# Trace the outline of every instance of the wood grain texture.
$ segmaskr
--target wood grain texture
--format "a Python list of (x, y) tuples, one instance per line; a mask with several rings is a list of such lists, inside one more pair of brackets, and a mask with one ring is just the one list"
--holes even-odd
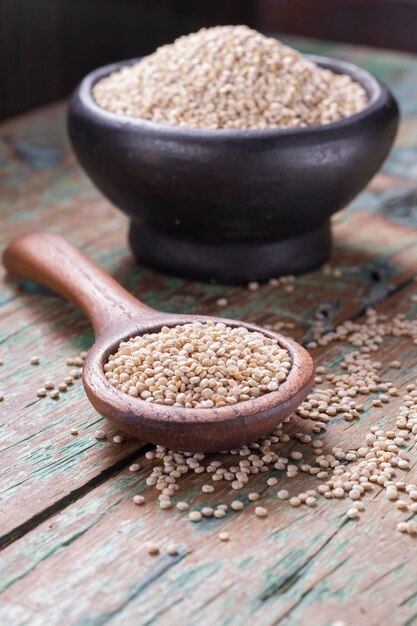
[[(254, 476), (249, 489), (261, 491), (268, 500), (269, 517), (263, 521), (253, 517), (254, 503), (249, 503), (242, 513), (230, 513), (222, 520), (209, 519), (196, 526), (189, 523), (186, 513), (158, 510), (155, 493), (144, 482), (149, 473), (150, 462), (142, 458), (143, 470), (134, 474), (126, 470), (99, 486), (4, 550), (1, 563), (8, 575), (3, 586), (4, 616), (17, 611), (16, 625), (21, 618), (32, 619), (38, 614), (54, 623), (119, 624), (164, 622), (244, 624), (252, 619), (261, 624), (331, 624), (338, 619), (342, 607), (346, 624), (411, 624), (417, 609), (417, 583), (412, 573), (416, 567), (415, 539), (398, 534), (394, 529), (400, 515), (381, 493), (375, 493), (360, 521), (345, 521), (346, 502), (321, 502), (317, 510), (293, 509), (277, 501), (274, 488), (266, 488), (264, 476)], [(393, 416), (382, 410), (371, 410), (354, 428), (342, 421), (332, 425), (326, 438), (326, 450), (335, 445), (358, 447), (373, 418), (377, 415), (378, 425), (389, 426)], [(243, 496), (222, 488), (212, 495), (199, 494), (206, 477), (193, 475), (184, 481), (178, 498), (209, 505)], [(400, 387), (416, 377), (413, 369), (415, 356), (405, 339), (390, 345), (382, 358), (387, 362), (394, 357), (402, 360), (403, 368), (396, 374), (395, 383)], [(408, 296), (415, 293), (414, 285), (388, 299), (380, 309), (390, 316), (409, 307)], [(163, 554), (156, 559), (146, 556), (145, 543), (150, 540), (164, 547), (171, 541), (179, 542), (180, 552), (176, 559)], [(317, 351), (318, 363), (338, 358), (340, 347), (335, 346)], [(302, 475), (290, 482), (294, 493), (311, 487), (311, 480)], [(136, 508), (130, 497), (137, 492), (145, 494), (146, 505)], [(231, 536), (229, 544), (218, 544), (217, 532), (227, 530)], [(291, 427), (303, 431), (307, 426), (299, 421)], [(49, 596), (45, 603), (39, 596), (40, 588)], [(410, 475), (416, 477), (415, 454)], [(65, 594), (70, 581), (73, 595)], [(393, 415), (399, 400), (389, 407)], [(100, 588), (92, 573), (99, 573)]]
[[(400, 514), (376, 492), (360, 521), (344, 521), (345, 503), (321, 502), (316, 510), (292, 509), (276, 500), (274, 487), (267, 495), (269, 515), (265, 520), (254, 519), (252, 503), (241, 513), (191, 526), (186, 515), (157, 509), (154, 493), (144, 486), (149, 462), (143, 458), (143, 444), (129, 440), (122, 444), (96, 442), (92, 433), (103, 422), (89, 404), (79, 383), (57, 402), (36, 399), (36, 390), (47, 377), (59, 382), (68, 371), (64, 359), (93, 344), (92, 330), (86, 319), (70, 305), (27, 283), (19, 289), (2, 275), (0, 293), (0, 391), (6, 398), (0, 405), (1, 528), (5, 547), (0, 555), (1, 583), (0, 622), (16, 626), (30, 625), (169, 624), (239, 625), (328, 626), (341, 619), (347, 625), (402, 626), (417, 623), (415, 540), (394, 531)], [(343, 271), (341, 278), (316, 272), (299, 277), (293, 294), (266, 285), (256, 292), (183, 281), (134, 266), (126, 246), (126, 220), (97, 193), (76, 166), (65, 139), (63, 104), (43, 109), (4, 124), (0, 129), (1, 245), (28, 230), (46, 229), (67, 236), (108, 270), (129, 291), (150, 306), (177, 313), (220, 313), (215, 299), (225, 295), (229, 302), (220, 314), (263, 325), (281, 319), (296, 324), (289, 332), (297, 339), (309, 340), (319, 313), (328, 329), (345, 318), (358, 318), (370, 304), (390, 314), (410, 310), (416, 316), (417, 306), (408, 300), (414, 292), (417, 261), (417, 62), (413, 57), (303, 42), (306, 50), (349, 59), (372, 70), (389, 83), (399, 99), (404, 117), (396, 148), (368, 189), (334, 221), (336, 240), (332, 263)], [(329, 449), (335, 444), (359, 446), (372, 419), (383, 425), (391, 424), (400, 400), (394, 400), (387, 408), (368, 411), (354, 427), (343, 422), (332, 424), (324, 441)], [(416, 349), (405, 340), (388, 341), (381, 356), (384, 365), (395, 358), (402, 360), (403, 368), (389, 374), (399, 388), (415, 378)], [(203, 503), (232, 499), (224, 489), (201, 498), (201, 478), (194, 474), (182, 484), (181, 498)], [(148, 539), (180, 544), (180, 557), (149, 557), (143, 545)], [(341, 346), (335, 345), (314, 352), (317, 362), (338, 362)], [(131, 494), (142, 491), (147, 501), (143, 508), (132, 505)], [(145, 469), (133, 474), (126, 467), (137, 457)], [(216, 537), (220, 529), (229, 531), (232, 540), (223, 545)], [(417, 452), (412, 449), (410, 478), (416, 477)], [(250, 489), (264, 489), (265, 481), (256, 475)], [(41, 366), (29, 365), (32, 354), (41, 356)], [(293, 488), (307, 488), (303, 474)], [(72, 426), (80, 429), (77, 437), (70, 436)], [(308, 428), (305, 423), (296, 423), (297, 430)]]

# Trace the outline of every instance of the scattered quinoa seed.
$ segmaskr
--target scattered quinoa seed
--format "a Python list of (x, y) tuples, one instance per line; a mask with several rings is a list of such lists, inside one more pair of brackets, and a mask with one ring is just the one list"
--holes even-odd
[(201, 510), (201, 515), (205, 517), (209, 517), (213, 516), (214, 512), (214, 509), (210, 507), (203, 507)]
[(189, 513), (189, 517), (190, 521), (194, 522), (198, 522), (201, 521), (202, 517), (201, 513), (198, 511), (192, 511)]
[(227, 298), (223, 297), (219, 298), (218, 298), (216, 302), (217, 306), (222, 307), (223, 307), (227, 306), (228, 302)]
[(268, 486), (276, 486), (278, 483), (278, 479), (274, 477), (270, 477), (272, 478), (267, 479), (267, 481), (266, 481)]
[(148, 543), (147, 546), (147, 550), (149, 555), (155, 556), (159, 554), (160, 550), (158, 545), (154, 543)]
[(178, 555), (179, 551), (178, 546), (175, 544), (169, 544), (167, 547), (167, 552), (170, 556), (174, 556)]
[(268, 513), (267, 509), (263, 507), (257, 506), (255, 509), (255, 515), (258, 517), (265, 517), (269, 514)]

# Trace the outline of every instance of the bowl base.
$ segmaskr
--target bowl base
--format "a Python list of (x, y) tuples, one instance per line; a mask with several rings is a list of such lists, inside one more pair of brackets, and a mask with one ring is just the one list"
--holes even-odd
[(244, 284), (250, 281), (263, 281), (280, 276), (298, 274), (314, 269), (326, 262), (330, 256), (331, 242), (330, 220), (326, 220), (317, 228), (280, 241), (270, 242), (232, 242), (212, 243), (187, 240), (173, 237), (149, 228), (133, 220), (130, 225), (129, 242), (134, 255), (138, 262), (163, 272), (186, 278), (228, 284)]

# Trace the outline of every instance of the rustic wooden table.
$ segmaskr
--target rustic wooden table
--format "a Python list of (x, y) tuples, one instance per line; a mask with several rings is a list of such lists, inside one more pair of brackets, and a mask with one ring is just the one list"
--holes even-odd
[[(320, 500), (316, 509), (294, 508), (277, 501), (275, 487), (265, 491), (265, 478), (254, 475), (250, 490), (261, 490), (270, 514), (264, 519), (255, 518), (252, 503), (220, 520), (208, 519), (193, 525), (185, 512), (159, 510), (156, 492), (144, 484), (152, 461), (145, 459), (146, 444), (130, 439), (121, 444), (97, 441), (93, 434), (99, 426), (110, 430), (88, 403), (79, 381), (57, 400), (37, 398), (36, 391), (47, 377), (58, 383), (68, 372), (65, 360), (91, 345), (93, 338), (89, 322), (70, 305), (30, 284), (19, 286), (3, 274), (0, 298), (1, 348), (0, 393), (4, 394), (1, 410), (1, 577), (0, 623), (9, 626), (38, 625), (165, 624), (266, 625), (409, 625), (417, 623), (417, 541), (395, 530), (401, 512), (375, 491), (359, 521), (345, 519), (346, 501)], [(318, 271), (297, 278), (293, 293), (265, 285), (258, 291), (187, 282), (134, 265), (126, 243), (126, 220), (93, 187), (76, 164), (68, 144), (65, 127), (66, 104), (56, 104), (10, 120), (1, 126), (1, 244), (30, 229), (44, 229), (64, 235), (106, 267), (121, 283), (151, 306), (171, 311), (217, 313), (216, 299), (227, 295), (229, 305), (221, 310), (225, 315), (265, 324), (282, 319), (295, 324), (292, 335), (307, 342), (323, 304), (326, 312), (325, 329), (345, 319), (359, 318), (367, 306), (376, 305), (379, 311), (417, 313), (409, 297), (416, 289), (417, 243), (417, 60), (407, 55), (301, 42), (304, 49), (349, 59), (373, 71), (390, 85), (401, 103), (403, 119), (395, 150), (368, 188), (334, 220), (335, 246), (331, 266), (341, 269), (339, 277)], [(325, 434), (326, 447), (358, 448), (372, 421), (387, 427), (394, 418), (398, 403), (392, 402), (384, 409), (367, 410), (354, 425), (336, 419)], [(404, 366), (393, 374), (400, 390), (416, 376), (417, 348), (405, 340), (393, 340), (381, 351), (383, 363), (399, 358)], [(204, 478), (197, 474), (183, 480), (180, 497), (196, 503), (229, 502), (235, 497), (223, 486), (212, 494), (200, 494)], [(180, 544), (179, 556), (149, 556), (144, 545), (149, 539), (165, 546), (169, 540)], [(312, 351), (317, 363), (336, 364), (343, 347), (333, 345)], [(294, 491), (308, 489), (310, 476), (294, 479)], [(147, 498), (144, 507), (134, 506), (131, 495), (140, 492)], [(417, 450), (411, 449), (411, 480), (416, 473)], [(230, 542), (220, 543), (218, 531), (230, 532)], [(135, 459), (143, 465), (138, 473), (127, 469)], [(40, 355), (41, 365), (30, 365), (30, 356)], [(307, 430), (309, 425), (296, 423), (291, 428)], [(238, 495), (247, 502), (247, 489)]]

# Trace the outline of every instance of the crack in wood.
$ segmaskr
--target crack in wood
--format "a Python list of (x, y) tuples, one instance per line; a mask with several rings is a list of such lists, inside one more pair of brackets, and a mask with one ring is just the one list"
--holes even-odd
[(302, 593), (297, 601), (282, 615), (276, 621), (272, 622), (269, 626), (278, 626), (282, 621), (284, 619), (288, 618), (293, 611), (316, 589), (317, 585), (321, 583), (325, 579), (330, 576), (348, 562), (349, 558), (346, 558), (340, 562), (324, 574)]
[[(234, 582), (233, 582), (228, 585), (224, 587), (219, 590), (214, 594), (211, 596), (204, 602), (194, 611), (192, 613), (193, 615), (197, 615), (202, 609), (206, 608), (230, 589), (234, 586), (235, 586)], [(151, 623), (150, 621), (149, 624)]]
[(358, 311), (351, 316), (348, 320), (353, 321), (357, 320), (365, 314), (368, 307), (377, 305), (385, 302), (405, 288), (412, 284), (415, 280), (415, 275), (412, 275), (411, 277), (404, 280), (397, 285), (388, 288), (385, 294), (381, 297), (377, 297), (371, 300), (364, 305), (358, 309)]
[(308, 515), (309, 513), (307, 512), (297, 517), (289, 523), (284, 526), (273, 532), (269, 535), (271, 538), (276, 537), (281, 533), (295, 524), (296, 524)]
[(157, 564), (151, 574), (142, 581), (137, 584), (129, 594), (126, 601), (113, 610), (93, 617), (84, 616), (78, 621), (79, 626), (103, 626), (109, 623), (121, 613), (129, 604), (133, 600), (148, 587), (153, 584), (169, 570), (182, 561), (191, 551), (185, 551), (184, 553), (176, 557), (166, 556)]
[[(370, 583), (361, 589), (361, 593), (367, 591), (382, 580), (387, 577), (391, 574), (397, 571), (399, 571), (412, 559), (408, 559), (408, 560), (398, 565), (397, 565), (385, 572), (380, 576), (371, 581)], [(401, 606), (407, 602), (407, 598), (399, 605)]]
[(262, 603), (268, 600), (273, 596), (282, 595), (292, 588), (298, 581), (301, 577), (304, 571), (314, 560), (328, 545), (346, 523), (345, 519), (332, 534), (320, 545), (318, 549), (314, 552), (289, 575), (290, 576), (281, 577), (275, 582), (269, 585), (258, 597), (261, 603)]
[(132, 461), (136, 460), (141, 451), (145, 451), (150, 449), (150, 445), (147, 445), (121, 459), (79, 487), (73, 490), (17, 527), (0, 537), (0, 551), (32, 530), (51, 517), (88, 493), (131, 464)]
[(2, 593), (36, 569), (40, 564), (64, 548), (68, 547), (75, 541), (81, 537), (87, 532), (96, 524), (112, 511), (116, 507), (120, 504), (120, 499), (106, 509), (99, 517), (94, 519), (91, 523), (87, 525), (81, 530), (75, 533), (46, 553), (31, 567), (18, 576), (9, 580), (3, 587), (0, 582), (0, 593)]

